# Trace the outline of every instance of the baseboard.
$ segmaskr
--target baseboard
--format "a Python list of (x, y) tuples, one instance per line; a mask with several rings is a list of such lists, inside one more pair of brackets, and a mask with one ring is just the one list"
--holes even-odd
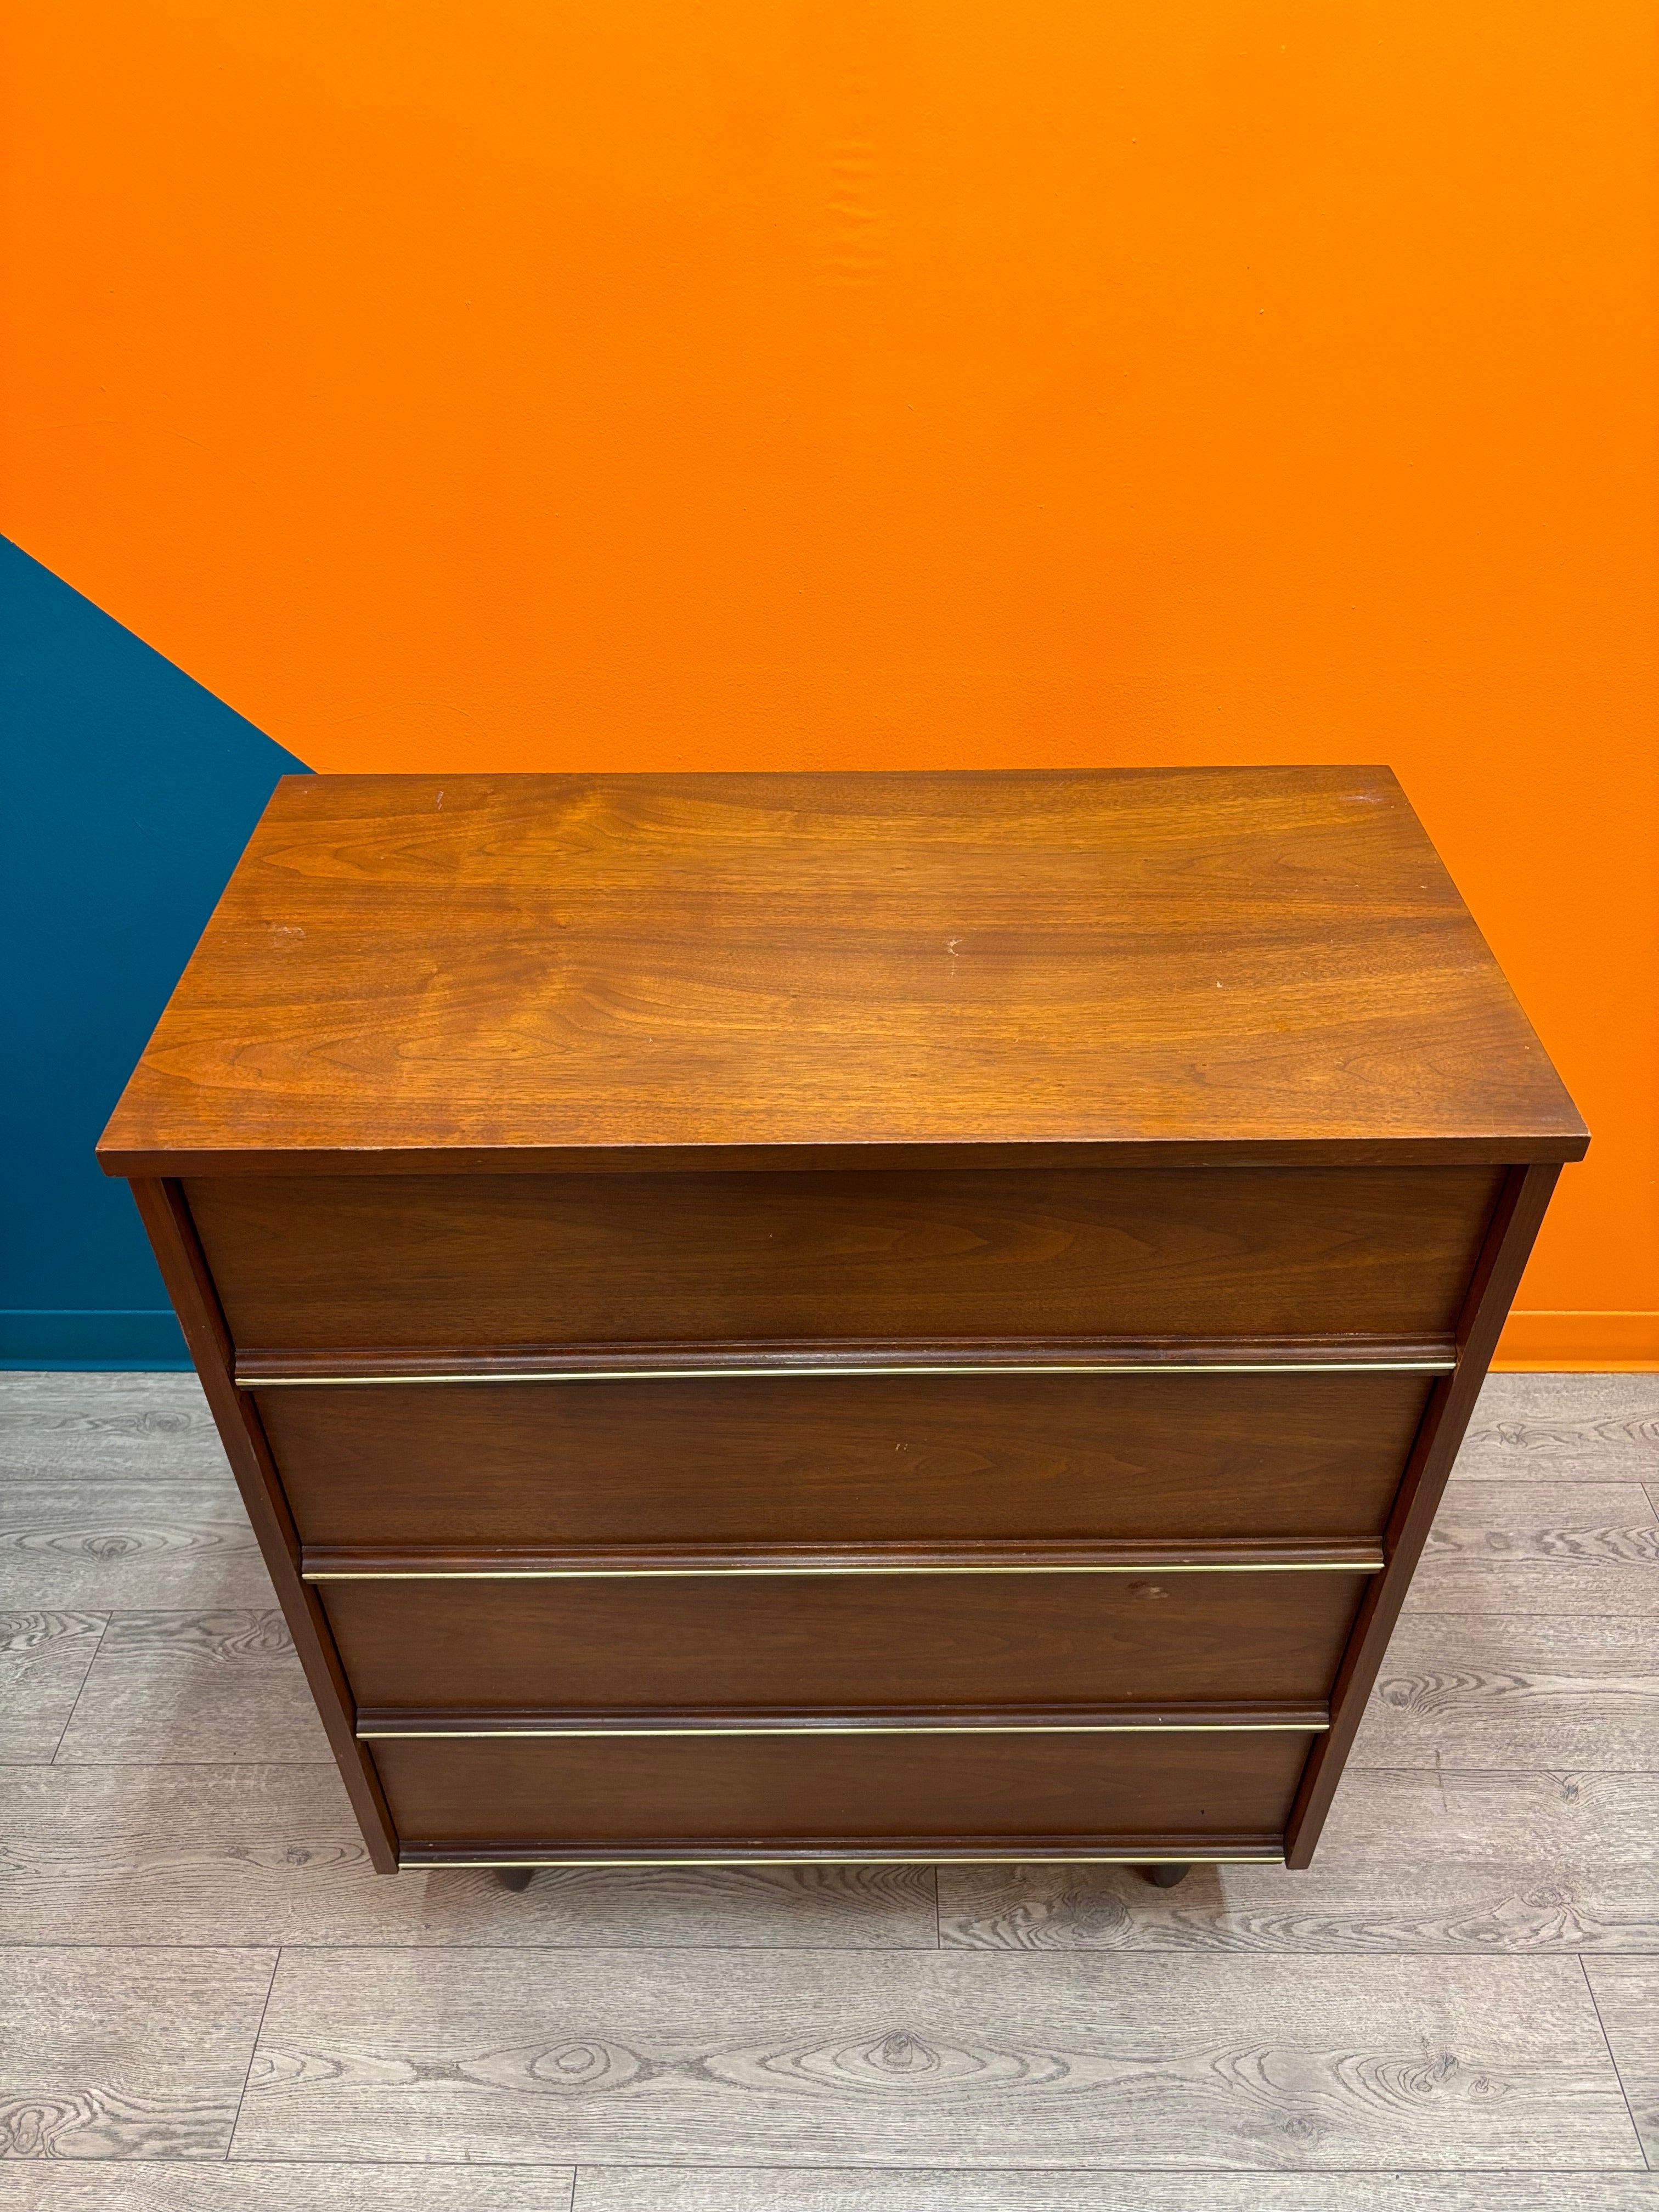
[(170, 1308), (152, 1310), (0, 1310), (0, 1369), (40, 1370), (92, 1370), (102, 1369), (172, 1371), (191, 1368), (181, 1328)]
[(1659, 1311), (1515, 1310), (1505, 1325), (1492, 1365), (1494, 1371), (1659, 1371)]

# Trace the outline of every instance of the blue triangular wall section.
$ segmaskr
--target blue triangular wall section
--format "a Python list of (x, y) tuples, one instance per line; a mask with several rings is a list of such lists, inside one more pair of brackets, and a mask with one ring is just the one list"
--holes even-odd
[(185, 1347), (126, 1187), (101, 1176), (92, 1148), (277, 778), (306, 766), (15, 545), (0, 538), (0, 714), (6, 764), (0, 806), (0, 915), (3, 920), (9, 1059), (0, 1095), (4, 1120), (3, 1225), (0, 1227), (0, 1367), (186, 1367)]

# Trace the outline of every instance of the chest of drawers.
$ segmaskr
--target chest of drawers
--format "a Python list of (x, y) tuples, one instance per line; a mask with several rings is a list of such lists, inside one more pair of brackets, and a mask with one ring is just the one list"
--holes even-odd
[(1307, 1862), (1555, 1177), (1588, 1144), (1581, 1121), (1396, 783), (1383, 769), (1314, 768), (1044, 774), (289, 778), (279, 787), (102, 1139), (106, 1171), (130, 1177), (376, 1864), (1008, 1856)]

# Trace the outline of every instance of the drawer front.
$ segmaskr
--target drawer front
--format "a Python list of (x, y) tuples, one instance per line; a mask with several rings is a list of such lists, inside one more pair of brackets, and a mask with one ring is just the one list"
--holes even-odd
[(1350, 1571), (1246, 1571), (658, 1576), (509, 1581), (434, 1580), (337, 1582), (319, 1585), (359, 1708), (619, 1713), (708, 1710), (736, 1713), (932, 1706), (979, 1709), (1194, 1700), (1316, 1704), (1327, 1696), (1367, 1577)]
[(1415, 1374), (1063, 1376), (1030, 1373), (268, 1389), (258, 1401), (301, 1538), (308, 1545), (529, 1546), (860, 1543), (902, 1540), (1379, 1538), (1433, 1379)]
[(1488, 1169), (1138, 1170), (1038, 1170), (193, 1180), (187, 1193), (239, 1347), (428, 1347), (593, 1342), (988, 1336), (1444, 1334), (1453, 1328), (1498, 1190), (1501, 1171)]
[(488, 1854), (491, 1846), (605, 1855), (605, 1847), (690, 1856), (765, 1855), (768, 1845), (854, 1856), (860, 1847), (940, 1846), (938, 1856), (1036, 1844), (1133, 1848), (1134, 1839), (1276, 1847), (1312, 1738), (1291, 1732), (1273, 1735), (913, 1735), (878, 1736), (427, 1741), (377, 1744), (375, 1756), (404, 1850), (441, 1856), (445, 1850)]

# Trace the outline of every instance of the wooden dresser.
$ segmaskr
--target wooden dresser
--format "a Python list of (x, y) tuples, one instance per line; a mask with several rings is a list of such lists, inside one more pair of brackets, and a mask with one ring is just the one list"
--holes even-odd
[(1325, 768), (1047, 773), (290, 778), (282, 781), (104, 1136), (103, 1167), (131, 1180), (377, 1866), (616, 1861), (1023, 1857), (1307, 1862), (1559, 1168), (1587, 1148), (1581, 1121), (1390, 772)]

